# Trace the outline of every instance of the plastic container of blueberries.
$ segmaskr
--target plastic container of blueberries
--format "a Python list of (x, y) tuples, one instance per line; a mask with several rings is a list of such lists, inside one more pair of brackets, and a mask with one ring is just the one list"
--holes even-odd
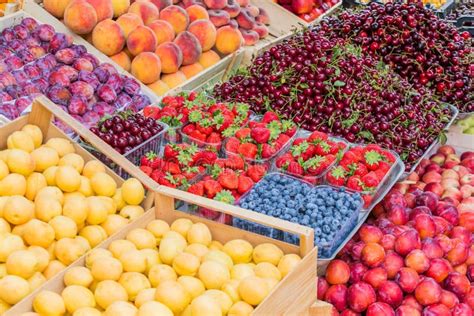
[[(324, 177), (328, 170), (329, 170), (340, 160), (336, 157), (335, 161), (330, 164), (327, 169), (320, 174), (316, 176), (312, 176), (308, 175), (304, 176), (293, 174), (276, 166), (276, 160), (282, 156), (290, 150), (295, 140), (299, 138), (303, 138), (307, 139), (312, 133), (312, 132), (305, 130), (301, 129), (297, 131), (297, 132), (289, 147), (278, 155), (273, 163), (272, 170), (278, 172), (290, 175), (308, 182), (314, 185), (316, 185), (324, 183)], [(340, 153), (343, 154), (347, 150), (350, 145), (346, 140), (338, 137), (328, 136), (329, 140), (336, 142), (341, 142), (345, 144), (345, 149)]]
[[(164, 123), (158, 121), (159, 125), (163, 128), (160, 132), (154, 135), (147, 140), (138, 146), (123, 154), (123, 156), (134, 164), (139, 167), (141, 158), (147, 153), (151, 151), (158, 153), (160, 152), (164, 134), (167, 132), (168, 126)], [(120, 167), (114, 163), (105, 155), (97, 150), (89, 144), (80, 138), (78, 141), (80, 145), (108, 166), (113, 170), (120, 176), (125, 179), (129, 177), (128, 173)]]
[[(379, 203), (382, 199), (389, 191), (392, 187), (399, 179), (402, 175), (405, 169), (405, 165), (398, 155), (394, 151), (383, 148), (383, 150), (390, 152), (395, 158), (395, 162), (393, 163), (391, 167), (377, 186), (374, 190), (368, 191), (356, 191), (345, 187), (346, 190), (353, 193), (358, 193), (362, 195), (371, 195), (372, 197), (370, 203), (364, 206), (364, 211), (368, 211), (372, 209), (375, 205)], [(338, 166), (338, 164), (335, 164), (326, 172), (323, 179), (323, 183), (330, 186), (337, 187), (336, 185), (330, 184), (327, 180), (326, 176), (329, 171)], [(350, 144), (349, 149), (357, 146), (361, 146), (365, 147), (367, 145), (361, 144)]]

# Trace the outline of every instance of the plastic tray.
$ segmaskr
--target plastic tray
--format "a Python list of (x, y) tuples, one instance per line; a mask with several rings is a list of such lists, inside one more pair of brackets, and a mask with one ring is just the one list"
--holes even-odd
[[(290, 175), (301, 179), (315, 185), (319, 184), (323, 184), (325, 174), (338, 162), (337, 156), (333, 163), (332, 162), (324, 172), (317, 176), (305, 176), (297, 175), (293, 174), (281, 169), (276, 166), (276, 160), (290, 150), (295, 140), (299, 138), (303, 138), (307, 139), (312, 133), (312, 132), (305, 130), (301, 129), (297, 131), (297, 132), (289, 147), (278, 155), (273, 163), (272, 171), (279, 172)], [(337, 137), (329, 136), (329, 140), (336, 142), (342, 142), (346, 146), (342, 152), (343, 153), (349, 148), (350, 144), (346, 140)]]
[[(164, 134), (167, 130), (168, 126), (164, 123), (157, 121), (163, 128), (159, 133), (153, 136), (138, 146), (122, 155), (134, 164), (139, 166), (141, 158), (147, 153), (151, 151), (158, 153), (160, 152)], [(108, 166), (123, 178), (128, 178), (128, 173), (119, 166), (115, 164), (105, 155), (97, 150), (89, 144), (79, 139), (78, 141), (82, 147), (83, 147)]]
[(207, 150), (211, 150), (217, 152), (217, 153), (221, 153), (222, 145), (224, 143), (224, 139), (220, 142), (216, 143), (211, 143), (199, 140), (188, 135), (184, 133), (183, 132), (182, 130), (188, 123), (177, 130), (177, 134), (179, 134), (179, 136), (178, 136), (182, 143), (191, 144), (195, 144), (200, 148)]

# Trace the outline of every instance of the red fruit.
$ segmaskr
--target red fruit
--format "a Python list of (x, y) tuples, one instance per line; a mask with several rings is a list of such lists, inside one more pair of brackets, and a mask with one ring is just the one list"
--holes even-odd
[(255, 183), (261, 180), (266, 173), (267, 171), (266, 167), (263, 165), (249, 165), (247, 169), (247, 176), (251, 178)]
[(403, 225), (407, 223), (409, 218), (407, 210), (403, 205), (396, 205), (389, 209), (387, 213), (387, 217), (393, 224), (398, 225)]
[(270, 137), (270, 131), (268, 128), (262, 127), (259, 127), (252, 129), (250, 134), (253, 139), (258, 143), (260, 144), (264, 144), (267, 143)]
[(402, 305), (409, 306), (413, 308), (421, 313), (423, 307), (416, 299), (413, 295), (407, 295), (402, 302), (401, 306)]
[(445, 305), (449, 308), (453, 308), (459, 303), (459, 299), (458, 298), (455, 294), (451, 292), (446, 290), (442, 290), (442, 294), (441, 296), (440, 303)]
[(428, 237), (434, 237), (436, 234), (436, 225), (431, 216), (427, 214), (420, 214), (415, 217), (414, 222), (414, 227), (418, 232), (421, 239), (424, 239)]
[(361, 255), (362, 251), (362, 250), (365, 246), (365, 243), (361, 241), (360, 241), (356, 243), (355, 243), (352, 248), (351, 251), (352, 258), (355, 260), (360, 260)]
[(370, 305), (376, 301), (376, 295), (374, 289), (368, 284), (364, 282), (359, 282), (350, 286), (347, 290), (347, 303), (351, 309), (357, 312), (362, 312), (366, 310)]
[(430, 260), (429, 259), (422, 250), (416, 249), (410, 252), (405, 258), (405, 265), (410, 268), (414, 269), (417, 273), (422, 273), (429, 269), (430, 264)]
[(241, 128), (235, 133), (235, 137), (241, 140), (245, 139), (245, 138), (249, 137), (251, 130), (250, 128)]
[(382, 238), (381, 243), (382, 247), (387, 251), (389, 250), (393, 250), (394, 248), (396, 237), (392, 235), (384, 235)]
[(343, 284), (347, 283), (350, 277), (350, 268), (348, 264), (341, 260), (337, 259), (334, 259), (336, 260), (331, 261), (327, 267), (326, 272), (326, 279), (329, 284)]
[(209, 134), (206, 140), (207, 143), (212, 144), (219, 144), (222, 142), (222, 138), (221, 137), (218, 133), (214, 132), (213, 132)]
[(404, 263), (403, 258), (398, 255), (398, 254), (394, 252), (386, 253), (385, 260), (382, 266), (386, 269), (387, 273), (388, 279), (393, 279), (400, 270), (404, 265)]
[(419, 195), (416, 199), (416, 205), (419, 206), (426, 206), (431, 210), (433, 211), (436, 207), (438, 203), (438, 196), (435, 194), (431, 192), (423, 192), (423, 193)]
[(251, 178), (246, 176), (240, 175), (238, 179), (238, 186), (237, 191), (241, 194), (243, 194), (251, 189), (254, 183), (252, 179)]
[(221, 186), (225, 189), (229, 189), (232, 190), (237, 189), (239, 184), (239, 180), (238, 176), (233, 170), (229, 169), (224, 169), (218, 177), (217, 180)]
[(350, 277), (349, 282), (352, 283), (356, 283), (362, 280), (365, 274), (368, 270), (368, 268), (363, 264), (359, 262), (355, 263), (353, 263), (350, 267)]
[(436, 240), (431, 238), (428, 238), (422, 241), (422, 250), (426, 255), (429, 259), (442, 258), (444, 254), (444, 251)]
[(416, 299), (421, 305), (426, 306), (438, 303), (441, 298), (442, 290), (438, 283), (434, 279), (427, 277), (420, 282), (416, 288), (414, 293)]
[(469, 248), (467, 246), (464, 242), (459, 242), (455, 244), (455, 246), (446, 254), (446, 258), (454, 267), (463, 263), (467, 260), (469, 252)]
[(429, 277), (434, 279), (436, 282), (440, 283), (444, 281), (452, 270), (452, 266), (450, 264), (446, 259), (440, 258), (436, 258), (431, 260), (430, 265), (428, 269), (425, 273), (425, 275)]
[(349, 309), (346, 309), (340, 313), (339, 316), (360, 316), (360, 313), (357, 313)]
[(337, 186), (343, 186), (345, 182), (345, 175), (346, 171), (345, 170), (342, 166), (338, 166), (326, 174), (326, 180), (331, 184)]
[(204, 194), (204, 186), (203, 182), (199, 182), (192, 185), (188, 188), (188, 192), (192, 193), (199, 196), (203, 196)]
[(277, 153), (277, 149), (273, 146), (268, 144), (263, 144), (262, 147), (261, 152), (261, 156), (264, 160), (265, 159), (269, 158), (273, 156)]
[(240, 140), (235, 137), (231, 137), (227, 139), (225, 147), (228, 152), (233, 153), (238, 153), (238, 151), (240, 144)]
[(204, 188), (206, 196), (212, 199), (221, 191), (222, 191), (222, 186), (217, 181), (213, 180), (206, 180), (204, 183)]
[(338, 311), (342, 311), (346, 308), (347, 300), (347, 296), (348, 290), (346, 286), (341, 284), (337, 284), (339, 285), (333, 285), (328, 288), (325, 294), (325, 301), (333, 305)]
[(369, 172), (369, 173), (363, 176), (361, 180), (365, 187), (370, 188), (376, 188), (379, 183), (379, 180), (375, 172)]
[(423, 316), (450, 316), (451, 314), (451, 310), (450, 312), (449, 308), (442, 304), (435, 304), (425, 307), (422, 313)]
[(395, 251), (401, 255), (404, 256), (411, 252), (412, 250), (421, 248), (421, 242), (417, 231), (413, 229), (409, 229), (401, 234), (402, 235), (398, 236), (395, 242)]
[(153, 171), (153, 169), (151, 167), (147, 166), (140, 166), (140, 168), (143, 172), (149, 176), (150, 176)]
[(347, 180), (347, 184), (346, 185), (349, 189), (357, 191), (362, 191), (362, 183), (360, 177), (356, 176), (352, 176)]
[(466, 244), (470, 244), (471, 240), (471, 232), (467, 229), (465, 227), (459, 226), (457, 226), (453, 228), (450, 233), (450, 237), (453, 239), (456, 238), (460, 240)]
[(240, 144), (240, 146), (238, 148), (238, 153), (245, 157), (246, 158), (255, 159), (257, 155), (258, 150), (256, 145), (251, 143), (243, 143), (245, 144)]
[(384, 302), (395, 308), (399, 306), (401, 303), (403, 299), (403, 293), (401, 289), (398, 285), (398, 284), (392, 281), (386, 281), (386, 282), (382, 284), (379, 288), (377, 294), (379, 295), (377, 296), (379, 301)]
[(374, 289), (378, 289), (383, 283), (387, 281), (387, 273), (385, 269), (381, 267), (377, 267), (369, 270), (365, 273), (363, 277), (363, 281), (371, 285)]
[(358, 233), (361, 240), (367, 243), (373, 242), (374, 243), (378, 243), (382, 240), (383, 235), (382, 231), (377, 227), (372, 225), (363, 224)]
[(324, 277), (318, 277), (317, 282), (317, 294), (318, 300), (323, 300), (325, 296), (326, 292), (330, 285), (328, 283)]
[(470, 291), (465, 296), (463, 299), (464, 304), (465, 303), (474, 310), (474, 286), (472, 286)]
[(384, 261), (385, 257), (385, 251), (383, 247), (376, 243), (367, 243), (362, 250), (361, 255), (361, 261), (369, 267), (376, 267), (378, 266)]
[(471, 264), (467, 269), (467, 273), (466, 274), (470, 282), (474, 282), (474, 265)]
[(243, 170), (245, 165), (245, 162), (242, 157), (235, 155), (230, 155), (229, 157), (225, 159), (225, 167), (235, 170)]
[(459, 303), (461, 304), (457, 304), (452, 310), (452, 316), (473, 316), (474, 314), (473, 310), (468, 305), (464, 303)]
[(401, 305), (396, 309), (395, 316), (421, 316), (421, 313), (415, 308), (411, 306), (407, 305)]
[(299, 163), (295, 161), (291, 161), (288, 166), (287, 168), (287, 172), (294, 175), (303, 175), (304, 171), (302, 167)]
[(261, 120), (262, 123), (269, 123), (273, 121), (279, 121), (279, 117), (278, 116), (275, 112), (269, 111), (263, 115), (263, 116)]
[(308, 137), (308, 141), (317, 142), (325, 140), (329, 139), (328, 138), (328, 134), (327, 134), (323, 132), (315, 131)]
[(412, 293), (415, 289), (419, 282), (419, 276), (417, 272), (410, 268), (404, 267), (400, 269), (395, 278), (395, 280), (403, 291), (406, 293)]
[(298, 14), (302, 14), (309, 13), (312, 9), (314, 5), (313, 1), (311, 0), (292, 0), (291, 5), (291, 7), (294, 13)]
[(388, 316), (395, 316), (395, 313), (393, 309), (389, 304), (382, 302), (377, 302), (372, 304), (371, 304), (368, 308), (366, 312), (366, 316), (383, 316), (381, 315)]
[(464, 297), (470, 291), (471, 287), (470, 283), (467, 277), (457, 272), (450, 272), (447, 278), (445, 279), (444, 284), (444, 288), (452, 292), (458, 296), (460, 298)]

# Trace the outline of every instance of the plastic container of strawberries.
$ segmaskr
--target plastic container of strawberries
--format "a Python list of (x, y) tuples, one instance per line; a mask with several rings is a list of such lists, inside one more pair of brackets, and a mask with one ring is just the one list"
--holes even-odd
[[(158, 121), (158, 122), (163, 129), (158, 133), (154, 135), (140, 145), (122, 155), (138, 167), (139, 167), (141, 158), (147, 153), (151, 151), (158, 153), (160, 152), (164, 136), (167, 131), (168, 127), (165, 123)], [(129, 177), (128, 173), (119, 166), (114, 163), (105, 155), (97, 150), (89, 144), (80, 138), (78, 141), (82, 147), (87, 150), (104, 163), (114, 171), (120, 176), (125, 179)]]
[(177, 132), (182, 143), (192, 144), (196, 144), (198, 147), (202, 149), (214, 151), (218, 153), (222, 153), (221, 152), (223, 141), (215, 143), (212, 143), (199, 140), (188, 135), (183, 132), (183, 128), (188, 124), (181, 126), (182, 127), (177, 130)]
[[(328, 170), (329, 170), (340, 160), (336, 157), (335, 161), (329, 165), (327, 169), (319, 175), (313, 176), (308, 175), (304, 176), (293, 174), (276, 166), (276, 160), (283, 155), (288, 152), (296, 139), (301, 138), (307, 138), (313, 133), (303, 129), (297, 130), (297, 132), (289, 147), (284, 151), (279, 154), (275, 159), (273, 163), (272, 171), (274, 171), (290, 175), (301, 179), (310, 183), (314, 185), (323, 184), (324, 182), (324, 177)], [(336, 137), (328, 136), (329, 140), (336, 142), (340, 142), (345, 144), (345, 149), (341, 152), (342, 154), (349, 148), (350, 144), (344, 139)]]

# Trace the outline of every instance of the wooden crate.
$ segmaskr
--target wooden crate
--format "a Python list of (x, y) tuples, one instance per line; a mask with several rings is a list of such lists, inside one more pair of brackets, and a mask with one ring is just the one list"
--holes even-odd
[(21, 10), (23, 5), (23, 1), (21, 0), (0, 0), (0, 17), (3, 17), (18, 11), (19, 10)]
[[(148, 210), (145, 214), (110, 237), (96, 247), (107, 248), (112, 241), (124, 238), (129, 231), (135, 228), (144, 228), (151, 221), (155, 219), (161, 219), (171, 224), (177, 218), (188, 218), (194, 222), (204, 223), (209, 227), (214, 239), (224, 243), (232, 239), (244, 239), (255, 245), (266, 242), (271, 242), (278, 246), (286, 253), (302, 253), (303, 259), (299, 265), (292, 270), (271, 292), (268, 296), (255, 310), (253, 315), (308, 315), (317, 293), (316, 276), (317, 248), (304, 248), (311, 246), (312, 242), (298, 246), (289, 244), (266, 237), (240, 230), (236, 228), (181, 212), (174, 209), (176, 195), (183, 201), (225, 213), (233, 213), (232, 208), (229, 212), (228, 205), (192, 195), (181, 191), (160, 186), (155, 194), (155, 207)], [(24, 300), (12, 307), (4, 316), (19, 315), (25, 312), (31, 311), (33, 299), (40, 290), (48, 290), (60, 293), (65, 287), (63, 281), (67, 269), (61, 272), (50, 280), (40, 289), (36, 290)], [(274, 227), (290, 232), (298, 233), (302, 239), (312, 240), (313, 231), (306, 228), (296, 229), (288, 224), (281, 226), (275, 221)], [(233, 215), (248, 220), (261, 222), (257, 215), (241, 209), (242, 213)], [(68, 269), (74, 266), (85, 266), (85, 255), (71, 265)]]

